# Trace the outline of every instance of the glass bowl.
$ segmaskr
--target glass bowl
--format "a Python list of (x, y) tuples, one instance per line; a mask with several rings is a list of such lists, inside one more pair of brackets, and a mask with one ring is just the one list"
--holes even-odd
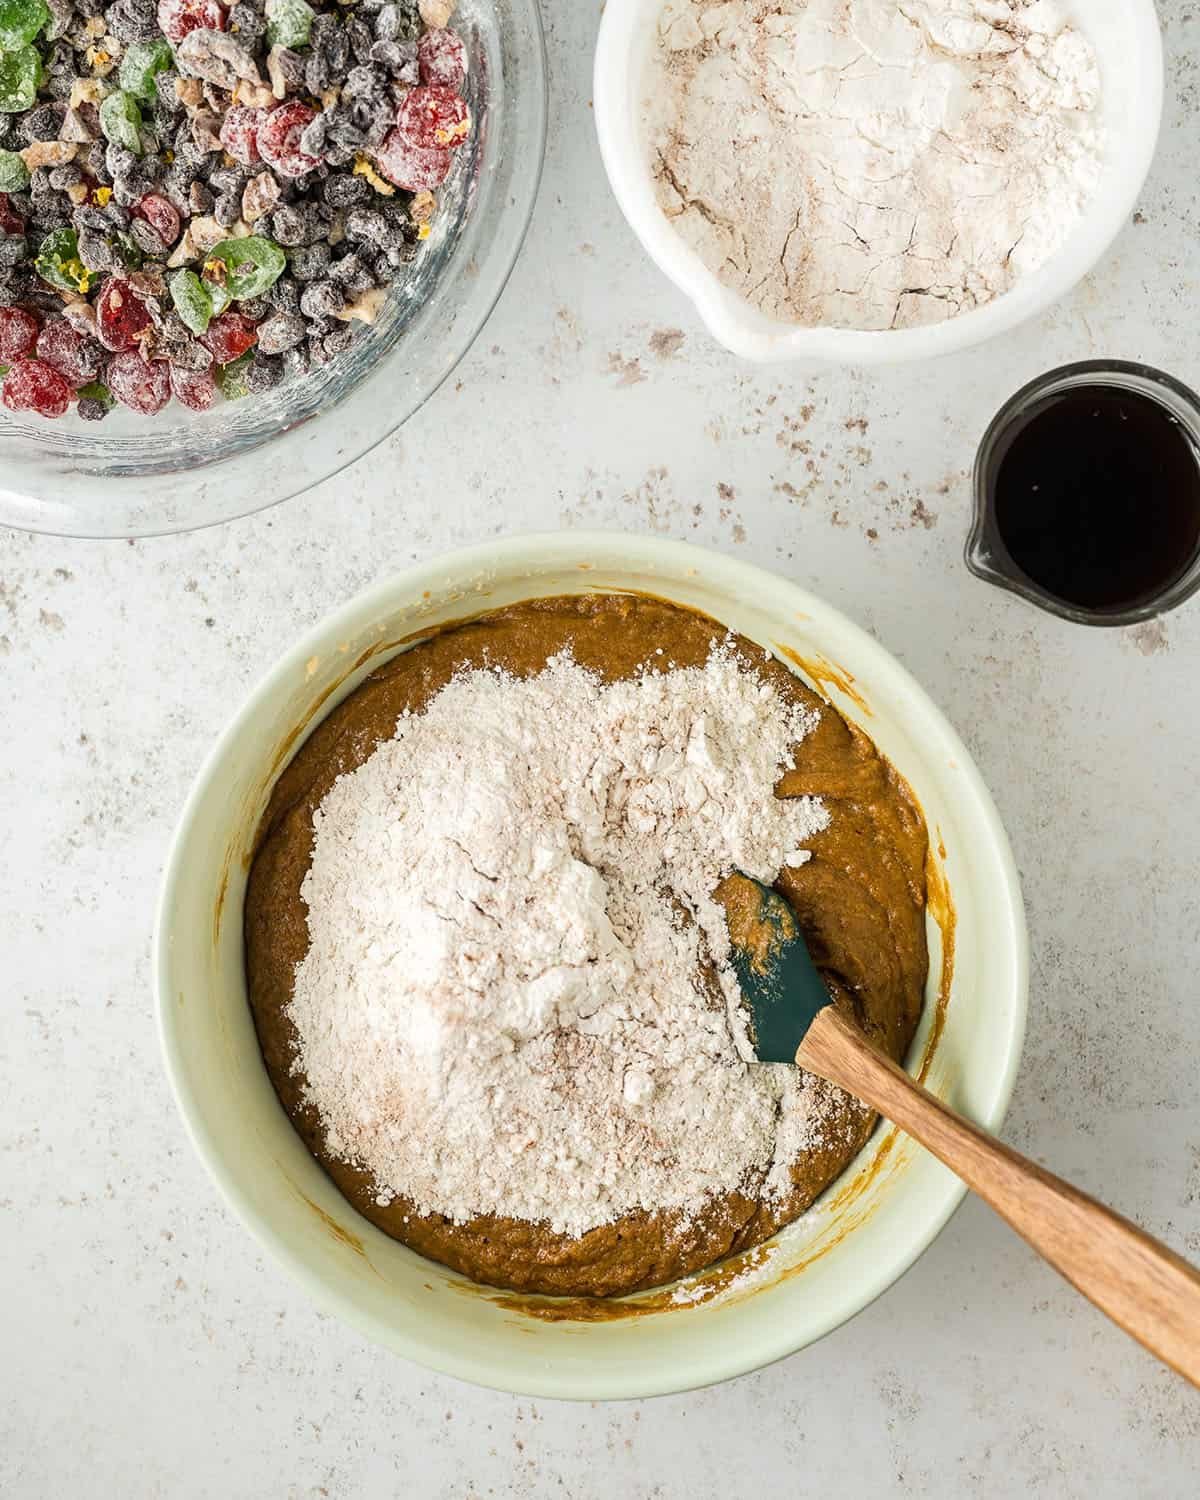
[(332, 364), (268, 394), (193, 412), (174, 403), (152, 419), (119, 407), (101, 424), (86, 424), (71, 413), (61, 421), (0, 413), (0, 524), (41, 532), (93, 537), (150, 535), (186, 530), (234, 518), (267, 507), (332, 476), (384, 440), (421, 406), (456, 366), (483, 326), (510, 275), (532, 215), (545, 149), (547, 108), (545, 51), (537, 0), (461, 0), (453, 22), (470, 56), (466, 91), (476, 126), (440, 196), (434, 230), (402, 284), (397, 284), (380, 319)]

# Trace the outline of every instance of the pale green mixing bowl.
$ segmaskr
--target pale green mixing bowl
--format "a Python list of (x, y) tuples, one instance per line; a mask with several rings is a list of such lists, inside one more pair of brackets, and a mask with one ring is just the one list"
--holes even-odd
[[(885, 1125), (813, 1212), (752, 1256), (730, 1284), (729, 1271), (690, 1279), (678, 1300), (660, 1292), (619, 1306), (620, 1316), (595, 1317), (596, 1308), (489, 1291), (395, 1243), (355, 1213), (307, 1152), (278, 1103), (261, 1060), (245, 996), (241, 919), (246, 870), (256, 826), (277, 773), (313, 726), (373, 668), (429, 627), (533, 596), (601, 590), (647, 591), (702, 610), (805, 669), (848, 718), (862, 727), (909, 781), (927, 816), (936, 852), (929, 998), (909, 1066), (927, 1066), (929, 1086), (987, 1128), (999, 1127), (1010, 1096), (1024, 1032), (1028, 951), (1017, 874), (995, 808), (961, 742), (920, 688), (880, 646), (829, 606), (779, 577), (707, 551), (650, 537), (575, 533), (509, 539), (433, 560), (372, 588), (326, 619), (280, 660), (225, 730), (197, 778), (173, 842), (161, 897), (155, 960), (162, 1045), (171, 1081), (195, 1146), (236, 1212), (318, 1303), (404, 1356), (468, 1380), (523, 1394), (590, 1399), (648, 1396), (724, 1380), (802, 1348), (857, 1313), (910, 1266), (946, 1222), (965, 1190), (942, 1166)], [(953, 931), (953, 963), (948, 965), (945, 932)], [(936, 1025), (943, 982), (948, 1004)]]

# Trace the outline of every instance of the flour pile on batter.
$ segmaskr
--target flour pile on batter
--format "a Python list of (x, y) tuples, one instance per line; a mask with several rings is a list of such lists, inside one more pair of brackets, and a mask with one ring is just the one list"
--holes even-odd
[(941, 321), (989, 300), (1044, 263), (1073, 228), (1098, 181), (1103, 140), (1097, 114), (1101, 82), (1093, 47), (1050, 0), (666, 0), (645, 81), (643, 130), (660, 206), (678, 232), (722, 281), (773, 318), (800, 324), (883, 330)]
[(817, 715), (787, 702), (725, 648), (700, 668), (669, 670), (607, 684), (562, 655), (529, 680), (486, 669), (461, 673), (360, 766), (334, 783), (315, 814), (313, 859), (303, 885), (311, 947), (297, 969), (289, 1014), (299, 1038), (295, 1066), (322, 1121), (327, 1151), (372, 1173), (381, 1205), (398, 1198), (461, 1223), (483, 1213), (537, 1222), (574, 1236), (640, 1208), (697, 1212), (711, 1196), (742, 1188), (770, 1199), (787, 1194), (789, 1164), (822, 1138), (818, 1086), (797, 1070), (749, 1063), (739, 1051), (724, 913), (710, 894), (733, 867), (767, 881), (807, 858), (803, 845), (829, 821), (820, 801), (775, 798), (772, 789)]

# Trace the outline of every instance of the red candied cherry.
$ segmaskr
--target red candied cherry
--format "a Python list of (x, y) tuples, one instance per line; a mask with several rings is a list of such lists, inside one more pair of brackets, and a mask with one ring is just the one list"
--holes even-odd
[(158, 194), (146, 194), (141, 199), (133, 211), (134, 215), (147, 221), (168, 247), (174, 245), (179, 237), (181, 229), (181, 218), (173, 204), (166, 198)]
[(46, 323), (37, 338), (36, 351), (37, 358), (61, 374), (73, 390), (98, 378), (101, 366), (100, 354), (94, 342), (85, 338), (64, 318), (55, 318)]
[(25, 221), (17, 211), (12, 208), (8, 194), (0, 191), (0, 230), (6, 235), (22, 235), (25, 231)]
[(208, 369), (192, 371), (171, 366), (169, 370), (170, 391), (180, 403), (195, 411), (206, 411), (215, 403), (218, 393), (212, 372)]
[(242, 105), (235, 105), (227, 111), (220, 127), (219, 136), (223, 148), (235, 161), (245, 166), (253, 165), (260, 160), (258, 134), (266, 117), (266, 111)]
[(143, 332), (151, 326), (151, 314), (144, 300), (140, 297), (126, 278), (111, 275), (105, 282), (97, 301), (97, 334), (104, 347), (114, 352), (121, 352), (134, 348)]
[(425, 32), (418, 44), (418, 57), (420, 80), (423, 85), (445, 88), (457, 91), (465, 80), (467, 69), (467, 57), (464, 43), (455, 32), (445, 29), (436, 29)]
[(209, 349), (218, 365), (228, 364), (252, 347), (257, 340), (257, 328), (252, 320), (237, 312), (228, 311), (213, 319), (204, 333), (200, 335), (200, 342)]
[(31, 353), (38, 338), (38, 322), (32, 314), (20, 307), (0, 307), (0, 362), (7, 365)]
[(450, 171), (452, 163), (452, 152), (446, 147), (427, 148), (414, 145), (399, 128), (394, 128), (375, 151), (375, 158), (382, 174), (397, 186), (412, 192), (435, 189), (444, 182)]
[(0, 389), (0, 399), (5, 407), (15, 412), (33, 411), (50, 418), (58, 418), (65, 414), (70, 404), (72, 393), (62, 375), (40, 360), (23, 358), (16, 361), (9, 370)]
[(267, 113), (258, 130), (257, 145), (262, 158), (281, 175), (290, 178), (301, 177), (314, 170), (320, 164), (318, 159), (300, 150), (300, 142), (303, 132), (315, 117), (314, 111), (299, 100), (290, 100)]
[(177, 45), (192, 31), (200, 28), (220, 31), (225, 29), (225, 12), (216, 0), (159, 0), (157, 15), (159, 28), (173, 45)]
[(428, 149), (441, 147), (454, 149), (462, 144), (470, 130), (470, 114), (466, 102), (452, 88), (420, 86), (411, 90), (400, 104), (397, 115), (397, 128), (415, 145)]
[(146, 362), (138, 352), (128, 351), (115, 355), (107, 364), (106, 383), (118, 400), (140, 414), (154, 415), (169, 403), (171, 394), (169, 368), (164, 361)]

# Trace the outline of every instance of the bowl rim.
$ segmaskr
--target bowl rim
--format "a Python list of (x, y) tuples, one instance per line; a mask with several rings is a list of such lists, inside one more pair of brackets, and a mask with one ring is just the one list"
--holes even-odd
[(632, 119), (629, 52), (640, 29), (662, 8), (663, 0), (607, 0), (600, 25), (592, 77), (595, 125), (606, 174), (620, 210), (650, 259), (692, 302), (711, 335), (735, 356), (758, 363), (807, 362), (878, 366), (932, 358), (966, 349), (1006, 332), (1046, 311), (1094, 268), (1129, 220), (1156, 154), (1164, 107), (1164, 61), (1161, 29), (1154, 0), (1121, 0), (1144, 74), (1129, 117), (1122, 121), (1122, 138), (1129, 144), (1129, 158), (1120, 175), (1091, 197), (1070, 237), (1041, 267), (986, 304), (936, 324), (900, 330), (861, 330), (776, 324), (777, 332), (764, 332), (753, 320), (764, 321), (753, 308), (742, 314), (739, 297), (725, 288), (674, 230), (645, 191), (648, 179)]
[[(297, 445), (339, 415), (369, 384), (387, 376), (389, 360), (411, 331), (332, 401), (299, 421), (281, 422), (265, 439), (230, 459), (217, 456), (195, 467), (128, 478), (120, 475), (94, 478), (94, 488), (106, 490), (123, 509), (117, 521), (100, 524), (79, 511), (74, 501), (57, 498), (46, 485), (9, 487), (0, 457), (0, 506), (13, 512), (0, 520), (0, 527), (35, 534), (95, 540), (144, 539), (197, 532), (259, 514), (333, 480), (383, 444), (418, 414), (458, 369), (489, 322), (522, 256), (539, 200), (548, 145), (549, 77), (546, 32), (540, 0), (519, 0), (523, 24), (529, 26), (534, 72), (529, 98), (536, 120), (517, 192), (510, 183), (497, 201), (505, 214), (516, 210), (505, 236), (495, 235), (488, 245), (499, 243), (502, 253), (492, 261), (477, 251), (464, 258), (461, 273), (483, 290), (470, 319), (449, 346), (453, 353), (415, 403), (398, 402), (396, 416), (366, 436), (363, 445), (331, 446), (329, 462), (303, 463)], [(252, 500), (207, 508), (198, 520), (141, 520), (144, 503), (129, 486), (170, 485), (184, 472), (201, 474), (209, 490), (218, 489), (227, 463), (242, 467), (273, 453), (280, 461), (287, 453), (293, 466), (291, 476), (276, 493), (268, 483)], [(491, 0), (498, 13), (512, 0)], [(493, 171), (508, 161), (504, 154), (493, 165)], [(0, 420), (0, 455), (3, 451), (4, 429)], [(456, 254), (446, 263), (449, 270), (461, 257)]]
[(1028, 935), (1017, 867), (996, 806), (965, 744), (923, 688), (889, 651), (834, 606), (775, 572), (692, 543), (617, 531), (592, 530), (520, 534), (439, 554), (370, 585), (322, 617), (258, 679), (209, 750), (195, 776), (171, 840), (159, 892), (151, 956), (158, 1038), (166, 1073), (192, 1145), (224, 1199), (244, 1225), (319, 1308), (338, 1316), (371, 1340), (440, 1373), (513, 1394), (554, 1399), (638, 1399), (693, 1389), (740, 1376), (797, 1353), (852, 1319), (908, 1272), (945, 1226), (968, 1192), (965, 1184), (946, 1170), (937, 1178), (936, 1203), (893, 1244), (893, 1255), (859, 1283), (846, 1305), (823, 1313), (800, 1344), (784, 1319), (773, 1334), (743, 1351), (737, 1340), (723, 1339), (700, 1371), (681, 1367), (669, 1381), (643, 1375), (633, 1360), (620, 1383), (556, 1368), (547, 1360), (538, 1375), (511, 1376), (499, 1358), (485, 1352), (469, 1360), (446, 1354), (438, 1343), (435, 1321), (385, 1326), (317, 1272), (234, 1179), (205, 1125), (199, 1100), (184, 1063), (177, 1008), (171, 1004), (171, 915), (185, 872), (190, 836), (208, 787), (278, 681), (298, 671), (332, 639), (344, 634), (366, 611), (380, 616), (445, 585), (448, 578), (472, 579), (538, 558), (540, 563), (574, 566), (601, 547), (626, 546), (643, 567), (680, 570), (702, 566), (736, 597), (761, 597), (764, 590), (783, 595), (789, 610), (835, 627), (851, 643), (855, 658), (872, 657), (935, 728), (952, 757), (983, 827), (1000, 877), (996, 898), (1003, 901), (1012, 997), (1003, 1063), (989, 1079), (990, 1102), (976, 1113), (978, 1124), (994, 1132), (1001, 1127), (1015, 1086), (1026, 1030), (1029, 969)]

